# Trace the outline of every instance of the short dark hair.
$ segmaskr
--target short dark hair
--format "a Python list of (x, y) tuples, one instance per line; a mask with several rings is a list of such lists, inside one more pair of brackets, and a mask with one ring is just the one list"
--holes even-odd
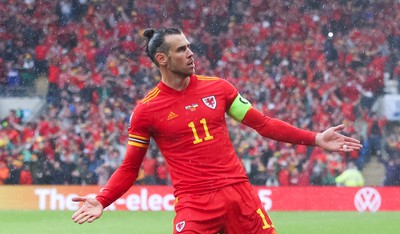
[(181, 30), (177, 28), (163, 28), (157, 29), (149, 28), (144, 30), (143, 36), (147, 38), (146, 49), (146, 53), (149, 58), (158, 66), (160, 66), (159, 65), (155, 58), (156, 53), (161, 52), (163, 53), (167, 53), (169, 49), (168, 45), (164, 44), (166, 35), (181, 34), (182, 34), (182, 30)]

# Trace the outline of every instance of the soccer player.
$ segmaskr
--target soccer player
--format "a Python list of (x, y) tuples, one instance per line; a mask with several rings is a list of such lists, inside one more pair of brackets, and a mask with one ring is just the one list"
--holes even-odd
[(161, 82), (138, 103), (131, 116), (129, 130), (129, 139), (124, 161), (112, 176), (103, 190), (95, 198), (77, 197), (72, 200), (84, 204), (73, 214), (72, 219), (77, 223), (91, 222), (100, 217), (104, 209), (125, 193), (134, 183), (151, 138), (155, 140), (168, 165), (176, 199), (174, 225), (174, 233), (266, 233), (271, 234), (276, 233), (275, 228), (252, 187), (240, 160), (237, 156), (230, 140), (226, 123), (226, 114), (238, 121), (254, 129), (262, 136), (279, 141), (320, 147), (326, 150), (348, 152), (361, 149), (360, 141), (338, 133), (345, 127), (341, 125), (332, 127), (320, 133), (300, 129), (280, 120), (268, 117), (258, 111), (243, 97), (239, 93), (236, 88), (224, 79), (195, 74), (194, 55), (190, 48), (190, 43), (180, 29), (172, 28), (163, 28), (159, 29), (146, 29), (144, 35), (147, 39), (146, 53), (159, 69), (162, 77)]

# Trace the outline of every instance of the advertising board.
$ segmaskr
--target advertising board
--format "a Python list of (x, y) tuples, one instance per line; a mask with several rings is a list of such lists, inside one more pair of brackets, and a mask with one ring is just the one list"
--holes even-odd
[[(352, 211), (366, 212), (389, 211), (400, 211), (400, 187), (292, 187), (254, 187), (260, 198), (266, 210), (279, 211)], [(79, 204), (71, 201), (72, 197), (84, 195), (95, 196), (102, 188), (98, 186), (0, 186), (0, 210), (68, 210), (70, 211), (78, 209)], [(109, 210), (152, 211), (173, 211), (175, 198), (173, 194), (173, 188), (168, 186), (133, 186), (129, 191), (107, 208)]]

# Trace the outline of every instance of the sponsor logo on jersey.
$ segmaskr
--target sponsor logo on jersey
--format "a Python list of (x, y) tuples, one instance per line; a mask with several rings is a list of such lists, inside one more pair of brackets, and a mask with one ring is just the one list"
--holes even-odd
[(186, 223), (185, 221), (182, 221), (178, 223), (175, 225), (175, 228), (177, 232), (181, 232), (184, 228)]
[(190, 104), (192, 105), (185, 106), (185, 110), (195, 111), (198, 106), (198, 104)]
[(168, 116), (167, 119), (168, 120), (174, 119), (175, 118), (179, 116), (175, 113), (171, 111)]
[(215, 109), (217, 104), (215, 96), (207, 96), (209, 97), (202, 98), (203, 103), (208, 107), (212, 109)]

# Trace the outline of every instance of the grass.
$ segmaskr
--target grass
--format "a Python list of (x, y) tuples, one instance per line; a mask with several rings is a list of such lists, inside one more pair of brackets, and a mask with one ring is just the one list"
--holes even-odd
[[(82, 234), (118, 234), (122, 233), (139, 234), (168, 234), (172, 233), (172, 220), (174, 216), (174, 212), (135, 212), (123, 211), (105, 212), (100, 220), (96, 220), (95, 223), (79, 225), (74, 223), (71, 219), (72, 212), (62, 211), (0, 211), (0, 234), (73, 234), (77, 233)], [(400, 212), (386, 212), (368, 213), (346, 212), (269, 212), (279, 234), (395, 234), (400, 233)]]

